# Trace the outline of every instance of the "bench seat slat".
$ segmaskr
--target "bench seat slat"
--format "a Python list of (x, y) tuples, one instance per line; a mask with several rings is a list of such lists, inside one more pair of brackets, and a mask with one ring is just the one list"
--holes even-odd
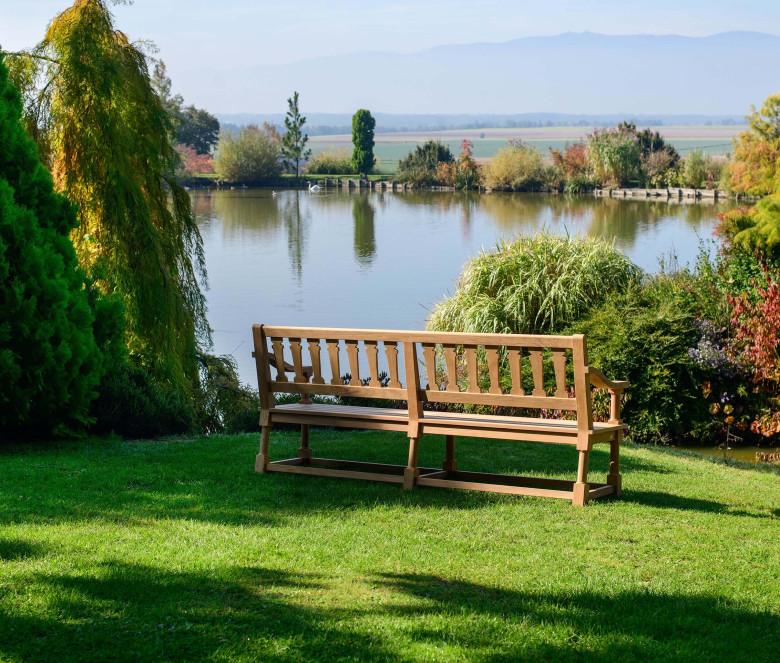
[[(481, 428), (498, 428), (512, 430), (523, 430), (556, 433), (577, 436), (577, 421), (565, 420), (541, 419), (537, 418), (463, 413), (425, 411), (422, 420), (423, 425), (443, 425), (462, 428), (476, 427)], [(381, 408), (324, 404), (306, 404), (294, 403), (274, 407), (270, 410), (271, 414), (283, 414), (308, 415), (320, 417), (333, 417), (343, 419), (361, 419), (404, 422), (408, 421), (408, 413), (406, 409)], [(593, 430), (597, 433), (615, 431), (623, 426), (595, 421)]]

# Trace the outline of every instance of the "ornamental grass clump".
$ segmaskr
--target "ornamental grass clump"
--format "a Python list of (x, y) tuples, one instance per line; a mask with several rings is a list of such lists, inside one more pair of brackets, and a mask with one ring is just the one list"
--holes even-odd
[(521, 235), (511, 241), (501, 240), (492, 251), (483, 251), (467, 264), (457, 284), (456, 293), (435, 306), (427, 324), (430, 330), (493, 333), (552, 333), (584, 315), (611, 293), (640, 278), (641, 270), (612, 245), (600, 240), (572, 235), (558, 236), (545, 231), (532, 236)]

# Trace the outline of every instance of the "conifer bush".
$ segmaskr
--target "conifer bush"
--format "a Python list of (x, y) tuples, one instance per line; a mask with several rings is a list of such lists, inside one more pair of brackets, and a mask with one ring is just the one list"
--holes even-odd
[[(22, 106), (20, 96), (9, 80), (7, 70), (0, 55), (0, 244), (0, 435), (8, 437), (32, 433), (41, 435), (87, 424), (90, 403), (94, 398), (108, 357), (114, 351), (121, 322), (121, 308), (95, 291), (79, 266), (69, 233), (78, 224), (75, 210), (65, 198), (54, 191), (52, 178), (41, 162), (36, 145), (21, 124)], [(95, 335), (106, 347), (99, 348)]]

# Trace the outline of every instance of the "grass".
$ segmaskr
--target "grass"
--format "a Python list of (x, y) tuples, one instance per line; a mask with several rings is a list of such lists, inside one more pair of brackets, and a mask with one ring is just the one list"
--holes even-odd
[[(257, 435), (134, 442), (107, 440), (0, 448), (0, 659), (4, 661), (254, 660), (499, 661), (768, 661), (776, 657), (780, 640), (779, 476), (777, 471), (724, 465), (682, 453), (625, 445), (623, 498), (578, 509), (563, 501), (422, 488), (406, 494), (396, 485), (253, 472)], [(572, 448), (465, 439), (458, 446), (462, 469), (513, 470), (570, 478), (576, 463)], [(313, 430), (312, 446), (328, 455), (404, 463), (407, 444), (402, 434)], [(282, 430), (272, 435), (272, 454), (294, 455), (298, 436)], [(443, 438), (424, 438), (420, 464), (439, 464), (443, 451)], [(591, 465), (597, 478), (607, 469), (607, 452), (595, 451)]]

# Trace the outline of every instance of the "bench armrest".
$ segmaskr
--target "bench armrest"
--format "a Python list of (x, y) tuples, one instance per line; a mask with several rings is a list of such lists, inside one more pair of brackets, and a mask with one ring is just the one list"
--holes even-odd
[[(303, 366), (301, 371), (304, 377), (307, 379), (313, 375), (313, 371), (312, 366)], [(285, 372), (295, 373), (295, 369), (293, 365), (286, 361), (284, 361), (284, 366), (283, 367)], [(278, 369), (276, 358), (270, 354), (268, 356), (269, 364), (274, 367)]]
[(620, 399), (622, 392), (630, 387), (629, 381), (613, 381), (608, 379), (597, 369), (593, 367), (588, 367), (586, 371), (591, 385), (597, 388), (606, 389), (610, 392), (611, 399), (610, 408), (610, 419), (609, 423), (616, 424), (621, 423), (621, 401)]
[(611, 391), (622, 391), (630, 387), (630, 383), (627, 381), (613, 381), (608, 379), (597, 369), (593, 367), (588, 367), (587, 372), (589, 376), (591, 384), (596, 387), (610, 390)]

